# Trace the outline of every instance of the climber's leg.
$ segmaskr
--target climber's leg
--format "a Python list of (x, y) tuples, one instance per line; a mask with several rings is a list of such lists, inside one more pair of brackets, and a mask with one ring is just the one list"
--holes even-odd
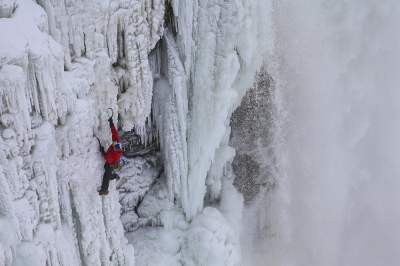
[(112, 172), (112, 168), (107, 164), (105, 164), (104, 167), (104, 174), (103, 176), (101, 188), (99, 192), (100, 195), (104, 195), (108, 194), (108, 189), (110, 180), (114, 178), (112, 178), (113, 173)]

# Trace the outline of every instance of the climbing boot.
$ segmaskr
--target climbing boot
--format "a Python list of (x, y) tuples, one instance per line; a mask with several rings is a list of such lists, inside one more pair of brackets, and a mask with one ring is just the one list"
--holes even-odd
[(105, 196), (106, 194), (107, 196), (109, 192), (107, 191), (99, 191), (99, 195), (103, 196), (104, 195)]

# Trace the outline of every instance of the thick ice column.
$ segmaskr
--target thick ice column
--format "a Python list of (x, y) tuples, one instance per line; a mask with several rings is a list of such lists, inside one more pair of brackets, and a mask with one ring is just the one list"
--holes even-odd
[(196, 50), (194, 44), (194, 31), (196, 30), (197, 22), (198, 1), (186, 0), (172, 0), (171, 5), (173, 12), (174, 17), (173, 18), (177, 33), (177, 45), (178, 43), (180, 57), (182, 58), (184, 67), (188, 76), (192, 66), (192, 59)]
[(161, 148), (164, 159), (168, 186), (171, 193), (171, 200), (175, 198), (179, 200), (181, 205), (186, 209), (189, 204), (187, 200), (187, 146), (186, 139), (187, 125), (188, 101), (185, 83), (185, 74), (184, 69), (179, 57), (177, 47), (170, 31), (165, 34), (162, 44), (163, 48), (163, 54), (167, 58), (163, 58), (162, 77), (155, 82), (153, 103), (154, 115), (159, 131)]
[[(196, 59), (193, 74), (193, 91), (191, 99), (192, 106), (190, 110), (191, 118), (188, 139), (188, 157), (189, 161), (188, 184), (188, 199), (189, 205), (186, 210), (188, 217), (193, 217), (197, 212), (201, 210), (205, 193), (205, 181), (207, 173), (213, 159), (215, 151), (224, 134), (226, 129), (230, 106), (238, 96), (236, 92), (232, 90), (232, 84), (238, 72), (240, 67), (238, 58), (233, 48), (233, 36), (219, 28), (221, 25), (230, 26), (222, 23), (221, 17), (229, 16), (234, 19), (233, 14), (227, 14), (217, 2), (212, 3), (200, 3), (199, 10), (199, 23), (198, 27)], [(217, 85), (217, 79), (225, 78), (225, 82)], [(221, 43), (222, 36), (227, 38), (226, 43)], [(220, 68), (221, 64), (226, 64), (226, 68)], [(218, 31), (223, 34), (220, 38)]]
[(188, 133), (188, 197), (189, 207), (185, 210), (188, 217), (192, 217), (202, 209), (204, 196), (206, 191), (205, 180), (209, 169), (214, 159), (216, 149), (220, 146), (229, 125), (229, 119), (232, 112), (247, 88), (251, 85), (254, 78), (255, 72), (260, 65), (266, 50), (269, 45), (264, 34), (264, 23), (268, 23), (269, 15), (259, 15), (260, 10), (267, 10), (265, 1), (257, 1), (241, 3), (233, 1), (205, 1), (199, 3), (196, 28), (194, 38), (196, 49), (191, 75), (190, 119)]

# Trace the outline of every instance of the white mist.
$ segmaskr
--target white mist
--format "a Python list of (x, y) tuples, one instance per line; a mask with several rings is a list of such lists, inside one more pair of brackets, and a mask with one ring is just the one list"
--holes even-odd
[[(355, 266), (400, 265), (400, 74), (400, 36), (398, 28), (400, 24), (400, 1), (325, 0), (283, 1), (274, 3), (276, 65), (270, 69), (277, 84), (276, 91), (283, 103), (277, 103), (285, 115), (279, 116), (281, 140), (277, 150), (280, 172), (278, 189), (269, 201), (279, 205), (267, 209), (270, 235), (264, 243), (264, 254), (255, 265), (290, 265), (321, 266), (342, 265)], [(260, 205), (259, 209), (267, 208)]]

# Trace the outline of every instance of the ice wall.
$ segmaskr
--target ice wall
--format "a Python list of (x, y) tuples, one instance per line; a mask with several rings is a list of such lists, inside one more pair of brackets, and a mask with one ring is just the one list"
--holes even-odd
[(84, 1), (51, 1), (12, 0), (0, 2), (0, 132), (0, 181), (1, 185), (0, 208), (0, 265), (134, 265), (134, 254), (132, 246), (127, 243), (121, 223), (119, 199), (116, 193), (112, 193), (106, 198), (99, 197), (96, 190), (101, 180), (103, 169), (102, 161), (94, 135), (98, 136), (104, 145), (109, 144), (110, 134), (106, 122), (108, 106), (118, 111), (121, 125), (124, 129), (141, 128), (150, 114), (152, 97), (152, 77), (147, 56), (163, 33), (164, 6), (162, 1)]

